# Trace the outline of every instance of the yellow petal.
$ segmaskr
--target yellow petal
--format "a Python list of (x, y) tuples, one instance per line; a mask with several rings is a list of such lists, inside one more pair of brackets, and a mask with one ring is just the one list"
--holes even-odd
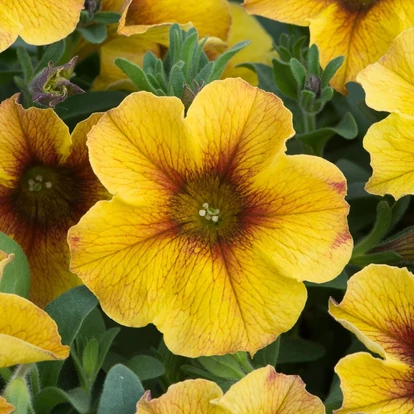
[(309, 24), (308, 19), (315, 16), (336, 0), (245, 0), (243, 5), (250, 14), (257, 14), (271, 19), (302, 26), (306, 26)]
[(306, 280), (318, 283), (329, 281), (338, 275), (349, 261), (352, 251), (353, 242), (348, 229), (347, 218), (349, 207), (344, 198), (346, 191), (345, 177), (334, 165), (321, 158), (304, 155), (296, 156), (280, 156), (274, 164), (257, 177), (254, 188), (260, 194), (267, 195), (258, 199), (256, 208), (263, 213), (258, 222), (258, 233), (256, 237), (262, 251), (271, 257), (280, 275), (298, 280)]
[[(74, 30), (79, 20), (80, 12), (83, 8), (84, 4), (84, 0), (64, 0), (57, 2), (54, 0), (26, 0), (23, 6), (19, 1), (11, 0), (0, 0), (0, 9), (8, 18), (8, 22), (14, 22), (9, 33), (15, 39), (17, 24), (21, 27), (19, 34), (25, 42), (35, 45), (43, 45), (52, 43), (64, 38)], [(0, 40), (0, 52), (5, 49)], [(7, 33), (10, 26), (6, 25)], [(1, 25), (2, 31), (5, 27)], [(2, 19), (0, 18), (0, 24)]]
[(270, 165), (276, 155), (286, 150), (285, 141), (294, 134), (292, 123), (292, 115), (284, 106), (281, 100), (274, 95), (253, 87), (242, 80), (229, 78), (222, 81), (214, 82), (202, 89), (188, 110), (186, 121), (192, 136), (197, 137), (206, 158), (206, 163), (218, 166), (218, 170), (224, 175), (232, 175), (249, 180), (253, 179), (256, 174)]
[(414, 116), (414, 29), (410, 29), (398, 36), (386, 54), (377, 62), (369, 66), (358, 75), (357, 80), (363, 87), (366, 93), (366, 101), (369, 106), (379, 111), (383, 111), (394, 112)]
[(231, 47), (237, 43), (249, 39), (252, 43), (236, 54), (229, 62), (222, 76), (223, 79), (229, 77), (240, 77), (244, 79), (254, 86), (258, 84), (257, 75), (251, 70), (244, 68), (236, 68), (237, 65), (247, 62), (252, 62), (270, 64), (272, 57), (277, 56), (276, 52), (271, 52), (273, 48), (273, 41), (271, 37), (254, 17), (248, 15), (241, 6), (235, 3), (230, 3), (232, 23), (227, 41), (228, 46)]
[(363, 142), (364, 148), (370, 153), (373, 172), (372, 176), (366, 185), (366, 189), (369, 193), (380, 195), (391, 194), (397, 199), (409, 194), (414, 194), (414, 143), (413, 139), (414, 123), (414, 119), (396, 114), (390, 114), (386, 119), (371, 126), (366, 135)]
[(395, 366), (394, 364), (373, 357), (367, 353), (357, 353), (346, 357), (339, 361), (335, 369), (340, 378), (342, 391), (344, 396), (342, 408), (336, 411), (337, 414), (352, 414), (356, 413), (377, 414), (385, 414), (410, 413), (414, 411), (414, 402), (412, 396), (412, 391), (414, 384), (412, 376), (412, 369), (406, 366)]
[(138, 36), (134, 36), (127, 38), (117, 36), (103, 44), (100, 49), (100, 74), (94, 81), (92, 89), (97, 90), (105, 89), (114, 82), (124, 79), (129, 79), (128, 77), (114, 62), (116, 58), (123, 58), (142, 67), (144, 55), (148, 52), (152, 52), (156, 56), (160, 56), (160, 46), (157, 44), (144, 39)]
[(23, 26), (19, 24), (19, 23), (12, 19), (5, 9), (0, 9), (0, 53), (9, 47), (17, 38)]
[(210, 248), (183, 233), (171, 222), (161, 196), (145, 207), (134, 207), (123, 202), (117, 196), (110, 202), (100, 202), (85, 215), (78, 224), (69, 230), (69, 241), (72, 256), (71, 269), (78, 274), (99, 299), (103, 309), (111, 318), (127, 326), (145, 326), (152, 321), (163, 334), (166, 344), (173, 353), (192, 357), (203, 355), (225, 354), (245, 350), (254, 353), (260, 348), (274, 341), (279, 334), (291, 328), (296, 321), (306, 301), (306, 290), (302, 283), (278, 276), (272, 263), (263, 259), (260, 252), (249, 246), (249, 240), (222, 251), (220, 245)]
[(404, 363), (411, 364), (414, 351), (412, 326), (414, 318), (413, 306), (414, 300), (414, 276), (405, 268), (401, 269), (384, 265), (370, 265), (356, 274), (349, 280), (346, 294), (342, 302), (338, 306), (331, 300), (329, 311), (332, 316), (345, 327), (350, 330), (372, 351), (398, 364)]
[[(0, 231), (12, 236), (22, 247), (28, 258), (31, 272), (31, 282), (30, 299), (38, 305), (43, 307), (60, 294), (81, 283), (80, 279), (69, 271), (69, 252), (66, 240), (66, 234), (69, 227), (77, 222), (82, 215), (98, 200), (106, 197), (106, 192), (94, 174), (89, 163), (86, 145), (86, 134), (102, 115), (94, 115), (77, 126), (71, 137), (65, 123), (50, 109), (30, 108), (28, 111), (17, 105), (14, 97), (3, 102), (0, 106), (0, 180)], [(42, 193), (38, 193), (39, 197), (29, 190), (29, 180), (35, 178), (32, 170), (44, 168), (48, 175), (56, 179), (55, 183), (41, 182)], [(29, 179), (28, 174), (34, 176)], [(39, 178), (43, 180), (44, 175)]]
[(200, 158), (200, 150), (197, 146), (197, 142), (190, 140), (185, 126), (183, 122), (184, 108), (181, 101), (174, 97), (155, 97), (152, 93), (141, 92), (129, 95), (120, 106), (107, 112), (98, 124), (98, 128), (94, 128), (88, 135), (88, 146), (90, 150), (90, 159), (95, 172), (106, 187), (113, 194), (118, 194), (129, 202), (139, 204), (142, 199), (148, 199), (150, 195), (180, 185), (180, 177), (186, 169), (194, 165), (194, 158)]
[(172, 23), (178, 23), (183, 25), (187, 31), (189, 27), (188, 23), (192, 23), (196, 28), (201, 38), (208, 35), (221, 38), (223, 40), (227, 38), (231, 20), (229, 6), (226, 0), (188, 0), (184, 3), (179, 0), (158, 0), (155, 2), (151, 0), (129, 0), (129, 4), (125, 9), (119, 23), (118, 33), (129, 36), (135, 34), (139, 34), (144, 35), (146, 39), (168, 46), (168, 34)]
[(319, 46), (322, 67), (326, 66), (330, 60), (341, 55), (345, 56), (345, 61), (331, 82), (332, 86), (342, 93), (346, 93), (345, 83), (356, 79), (357, 74), (363, 69), (380, 58), (388, 49), (397, 35), (414, 25), (414, 3), (401, 0), (383, 0), (385, 1), (374, 2), (371, 7), (366, 10), (359, 10), (348, 9), (335, 2), (310, 20), (311, 43), (315, 43)]
[(43, 311), (27, 300), (14, 294), (10, 294), (0, 293), (0, 367), (6, 367), (14, 365), (49, 360), (58, 360), (67, 358), (69, 354), (69, 347), (61, 345), (61, 338), (57, 330), (56, 323)]
[(270, 414), (325, 414), (325, 409), (323, 403), (319, 398), (308, 393), (305, 389), (305, 385), (299, 376), (288, 375), (277, 373), (273, 367), (269, 366), (259, 369), (257, 369), (235, 384), (228, 390), (224, 396), (212, 402), (225, 409), (222, 413), (243, 414), (251, 414), (255, 413)]
[(167, 392), (159, 398), (151, 399), (150, 391), (147, 391), (139, 401), (137, 405), (137, 410), (136, 414), (179, 414), (183, 413), (212, 414), (221, 414), (221, 410), (209, 402), (221, 396), (222, 392), (219, 386), (213, 382), (201, 379), (187, 380), (170, 386)]
[(15, 409), (15, 407), (7, 402), (4, 398), (0, 396), (0, 414), (8, 414), (12, 413)]

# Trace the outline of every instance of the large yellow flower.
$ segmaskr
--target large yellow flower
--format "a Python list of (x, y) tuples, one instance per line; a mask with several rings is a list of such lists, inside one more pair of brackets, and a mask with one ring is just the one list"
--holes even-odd
[[(19, 296), (12, 294), (0, 293), (0, 368), (21, 364), (50, 360), (66, 359), (69, 354), (69, 347), (61, 345), (61, 338), (57, 330), (56, 323), (42, 310), (27, 300)], [(12, 255), (4, 257), (0, 262), (0, 266), (8, 263), (13, 259)], [(5, 401), (0, 399), (0, 411), (7, 408)], [(0, 280), (2, 276), (2, 270), (0, 270)]]
[(320, 50), (322, 67), (326, 65), (329, 61), (336, 57), (342, 55), (346, 57), (344, 63), (332, 80), (332, 86), (342, 93), (346, 93), (346, 83), (355, 80), (358, 73), (369, 64), (375, 62), (386, 52), (397, 35), (409, 28), (414, 27), (414, 2), (404, 0), (245, 0), (244, 4), (248, 12), (261, 15), (288, 23), (305, 26), (310, 25), (311, 43), (317, 44)]
[(414, 358), (414, 275), (405, 268), (401, 269), (383, 265), (370, 265), (352, 277), (348, 283), (348, 288), (342, 303), (338, 305), (331, 301), (330, 312), (342, 325), (357, 335), (358, 339), (364, 343), (368, 349), (382, 357), (383, 359), (376, 358), (365, 352), (360, 352), (343, 358), (338, 364), (335, 369), (339, 376), (344, 397), (343, 406), (337, 413), (403, 414), (414, 412)]
[(175, 353), (191, 356), (232, 353), (243, 349), (253, 353), (275, 339), (280, 333), (290, 329), (297, 319), (306, 301), (306, 290), (301, 280), (323, 282), (335, 278), (348, 261), (353, 247), (346, 220), (348, 206), (344, 200), (346, 185), (344, 177), (336, 167), (321, 158), (306, 156), (287, 157), (284, 153), (286, 139), (293, 135), (291, 114), (277, 97), (253, 87), (239, 78), (210, 83), (196, 97), (185, 118), (183, 104), (175, 97), (158, 97), (146, 92), (138, 92), (127, 97), (119, 107), (109, 111), (88, 136), (91, 162), (95, 172), (114, 197), (110, 202), (99, 202), (68, 232), (72, 255), (71, 268), (97, 296), (105, 312), (116, 321), (129, 326), (144, 326), (152, 321), (164, 334), (167, 346)]
[(69, 271), (69, 252), (66, 240), (67, 230), (97, 201), (103, 198), (106, 192), (93, 173), (88, 160), (86, 143), (86, 134), (102, 115), (96, 114), (78, 125), (70, 136), (68, 128), (51, 109), (44, 110), (36, 108), (24, 109), (17, 101), (17, 95), (4, 101), (0, 106), (0, 231), (12, 236), (22, 247), (28, 257), (31, 273), (31, 286), (30, 299), (39, 306), (44, 306), (60, 294), (81, 283), (77, 276)]
[(64, 38), (74, 30), (79, 20), (80, 12), (83, 8), (84, 4), (84, 0), (62, 0), (58, 2), (54, 0), (0, 0), (0, 52), (9, 47), (17, 38), (20, 35), (25, 42), (35, 45), (43, 45), (55, 42)]
[(273, 367), (268, 366), (254, 371), (232, 386), (224, 395), (218, 385), (213, 382), (205, 380), (189, 380), (172, 385), (164, 395), (157, 399), (151, 399), (151, 395), (148, 391), (137, 404), (137, 414), (177, 414), (181, 413), (216, 414), (325, 414), (324, 406), (320, 399), (308, 393), (305, 389), (304, 384), (298, 376), (290, 376), (277, 373)]
[(357, 78), (365, 90), (367, 104), (375, 110), (393, 112), (386, 119), (373, 125), (368, 131), (364, 139), (364, 147), (370, 153), (373, 174), (366, 186), (367, 191), (377, 195), (391, 194), (397, 199), (408, 194), (414, 194), (414, 142), (413, 138), (414, 124), (414, 28), (399, 35), (386, 55), (376, 63), (371, 65), (360, 73)]

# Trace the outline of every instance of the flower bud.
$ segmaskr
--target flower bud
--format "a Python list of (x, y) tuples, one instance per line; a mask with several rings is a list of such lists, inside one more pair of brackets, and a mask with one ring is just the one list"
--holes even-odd
[(320, 95), (321, 91), (321, 81), (317, 75), (311, 73), (307, 76), (305, 80), (304, 89), (307, 90), (314, 92), (317, 99)]
[(410, 226), (397, 234), (386, 240), (376, 247), (370, 251), (373, 253), (388, 252), (394, 252), (402, 257), (402, 262), (408, 264), (414, 263), (414, 226)]
[(33, 102), (46, 106), (54, 108), (59, 103), (64, 101), (68, 97), (85, 92), (78, 86), (70, 82), (71, 77), (77, 61), (77, 57), (74, 57), (67, 63), (61, 66), (57, 66), (55, 67), (53, 62), (49, 62), (48, 67), (43, 70), (33, 81), (31, 86)]

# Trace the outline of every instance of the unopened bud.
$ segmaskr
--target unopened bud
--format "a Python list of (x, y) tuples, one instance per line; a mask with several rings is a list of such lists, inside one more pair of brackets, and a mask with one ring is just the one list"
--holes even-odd
[(371, 250), (372, 253), (389, 252), (394, 252), (402, 257), (402, 262), (408, 264), (414, 264), (414, 226), (410, 226), (393, 236), (386, 240), (382, 243)]
[(181, 100), (183, 103), (186, 111), (187, 111), (196, 96), (201, 90), (205, 85), (204, 81), (203, 81), (199, 84), (195, 81), (193, 81), (194, 86), (193, 89), (187, 84), (184, 85), (184, 88)]
[(70, 81), (73, 72), (77, 61), (77, 57), (74, 57), (67, 63), (61, 66), (57, 66), (55, 67), (53, 62), (49, 62), (48, 67), (43, 70), (34, 80), (31, 86), (33, 96), (32, 98), (35, 103), (54, 108), (59, 103), (64, 101), (67, 97), (82, 93), (85, 93), (80, 87)]
[(100, 7), (101, 0), (85, 0), (84, 7), (88, 15), (89, 20), (91, 20), (96, 12), (99, 11)]
[(321, 91), (321, 81), (317, 75), (313, 74), (309, 74), (306, 78), (304, 86), (304, 89), (307, 90), (314, 92), (317, 99), (320, 95)]

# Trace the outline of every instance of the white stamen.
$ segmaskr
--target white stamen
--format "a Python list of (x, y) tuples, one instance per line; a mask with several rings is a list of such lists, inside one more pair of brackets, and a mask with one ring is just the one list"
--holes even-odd
[(33, 186), (35, 183), (36, 182), (32, 179), (29, 179), (28, 182), (29, 186)]
[(50, 182), (46, 182), (45, 184), (46, 188), (50, 189), (52, 187), (52, 183)]
[(37, 175), (35, 178), (37, 181), (42, 182), (43, 181), (43, 177), (41, 175)]
[(207, 220), (211, 220), (212, 216), (211, 215), (207, 213), (205, 217)]
[(206, 215), (206, 210), (199, 210), (199, 215), (203, 217)]
[(213, 216), (212, 219), (213, 222), (217, 222), (218, 220), (218, 216)]
[(215, 223), (217, 223), (219, 219), (219, 215), (220, 211), (221, 210), (211, 207), (210, 208), (208, 203), (205, 203), (201, 206), (205, 209), (199, 210), (199, 215), (203, 217), (205, 217), (206, 220), (211, 220)]
[(209, 204), (207, 203), (205, 203), (201, 206), (204, 207), (206, 209), (210, 208), (209, 207)]

